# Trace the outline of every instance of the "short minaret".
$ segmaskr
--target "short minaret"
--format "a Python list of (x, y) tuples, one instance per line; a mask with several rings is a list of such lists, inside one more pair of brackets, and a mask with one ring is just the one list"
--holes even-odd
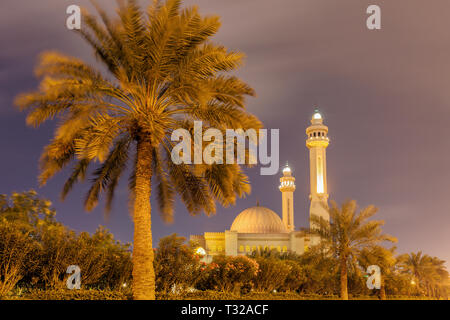
[(286, 227), (288, 231), (294, 231), (295, 228), (294, 223), (294, 214), (293, 193), (295, 190), (295, 179), (292, 175), (292, 173), (290, 168), (287, 164), (283, 171), (283, 177), (280, 178), (280, 184), (279, 188), (282, 194), (282, 220)]
[[(322, 116), (317, 109), (316, 109), (312, 117), (310, 126), (306, 130), (307, 137), (306, 144), (310, 152), (310, 199), (311, 203), (310, 208), (310, 216), (313, 214), (329, 221), (329, 216), (328, 211), (323, 206), (328, 207), (327, 175), (326, 158), (326, 149), (329, 144), (328, 131), (328, 127), (324, 125)], [(310, 225), (311, 229), (314, 226)]]

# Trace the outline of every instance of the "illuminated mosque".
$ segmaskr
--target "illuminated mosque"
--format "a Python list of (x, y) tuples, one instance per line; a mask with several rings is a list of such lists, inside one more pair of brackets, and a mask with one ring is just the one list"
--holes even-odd
[[(281, 217), (275, 212), (268, 208), (257, 205), (244, 210), (235, 218), (229, 230), (222, 232), (206, 232), (202, 235), (193, 235), (189, 238), (199, 244), (199, 253), (204, 254), (206, 260), (211, 260), (213, 255), (223, 254), (232, 256), (249, 254), (255, 250), (275, 249), (281, 252), (293, 252), (301, 255), (311, 245), (316, 244), (320, 240), (316, 237), (307, 237), (303, 232), (295, 230), (294, 217), (294, 203), (295, 179), (290, 169), (287, 165), (282, 171), (283, 175), (280, 179), (279, 189), (282, 196), (282, 213)], [(325, 208), (328, 202), (326, 160), (326, 149), (329, 144), (328, 128), (323, 122), (323, 117), (316, 108), (311, 120), (311, 124), (306, 130), (306, 145), (309, 150), (310, 160), (310, 215), (314, 214), (329, 221), (329, 215)]]

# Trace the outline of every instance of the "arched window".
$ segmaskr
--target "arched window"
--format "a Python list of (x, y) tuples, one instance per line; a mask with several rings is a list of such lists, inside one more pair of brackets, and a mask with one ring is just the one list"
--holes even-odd
[(239, 252), (244, 252), (244, 247), (242, 244), (239, 248)]
[(251, 252), (250, 246), (247, 245), (246, 248), (246, 252)]
[(283, 246), (282, 251), (283, 252), (287, 252), (287, 246)]

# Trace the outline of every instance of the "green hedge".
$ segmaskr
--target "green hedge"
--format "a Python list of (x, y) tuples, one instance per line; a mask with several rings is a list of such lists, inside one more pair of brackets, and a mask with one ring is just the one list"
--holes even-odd
[(338, 299), (338, 296), (305, 295), (300, 295), (294, 292), (278, 293), (252, 292), (244, 295), (240, 295), (226, 292), (222, 292), (214, 291), (206, 290), (208, 291), (202, 291), (190, 292), (177, 295), (173, 294), (157, 294), (156, 298), (159, 300), (323, 300)]
[(99, 290), (90, 290), (84, 289), (76, 290), (63, 289), (59, 290), (32, 290), (29, 292), (24, 294), (17, 299), (30, 300), (128, 300), (130, 297), (123, 293), (119, 291)]
[[(331, 295), (326, 296), (314, 294), (298, 294), (294, 292), (269, 293), (261, 292), (251, 292), (245, 295), (241, 295), (225, 292), (212, 291), (209, 290), (205, 291), (187, 292), (179, 295), (171, 294), (166, 294), (156, 293), (156, 300), (339, 300), (339, 296)], [(98, 290), (86, 290), (88, 289), (74, 290), (63, 289), (57, 290), (41, 290), (33, 289), (33, 290), (16, 295), (5, 297), (2, 299), (23, 300), (129, 300), (132, 298), (130, 293), (125, 293), (120, 291)], [(400, 296), (388, 296), (387, 300), (419, 300), (428, 299), (427, 297), (405, 296)], [(350, 300), (378, 300), (378, 296), (350, 296)]]
[(186, 292), (186, 293), (175, 295), (177, 294), (166, 294), (156, 293), (156, 300), (238, 300), (242, 298), (238, 295), (231, 293), (207, 290), (207, 291)]
[[(156, 298), (159, 300), (340, 300), (339, 296), (333, 295), (303, 294), (298, 294), (294, 292), (269, 293), (261, 292), (253, 292), (243, 295), (239, 295), (231, 293), (214, 291), (199, 291), (195, 292), (190, 292), (177, 295), (173, 294), (157, 294)], [(427, 299), (426, 297), (388, 296), (387, 300), (418, 300)], [(378, 296), (350, 296), (350, 300), (378, 300)]]

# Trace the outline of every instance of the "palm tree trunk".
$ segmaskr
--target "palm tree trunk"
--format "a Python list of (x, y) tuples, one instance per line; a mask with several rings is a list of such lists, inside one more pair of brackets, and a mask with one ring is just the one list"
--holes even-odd
[(347, 279), (347, 258), (346, 256), (342, 256), (341, 258), (340, 273), (340, 282), (341, 299), (344, 300), (348, 300), (348, 296)]
[(155, 300), (155, 275), (153, 266), (154, 254), (152, 244), (151, 221), (151, 206), (150, 202), (151, 190), (152, 164), (152, 151), (150, 137), (145, 137), (138, 140), (137, 145), (136, 176), (134, 212), (133, 218), (134, 222), (133, 268), (132, 274), (133, 276), (133, 298), (136, 300)]
[(385, 283), (384, 278), (382, 275), (380, 281), (381, 281), (380, 286), (380, 300), (386, 300)]

